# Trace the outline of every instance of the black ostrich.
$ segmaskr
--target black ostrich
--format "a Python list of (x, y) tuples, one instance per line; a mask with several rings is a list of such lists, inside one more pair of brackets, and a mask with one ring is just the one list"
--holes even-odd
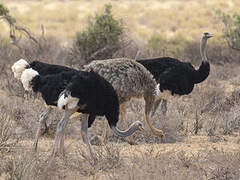
[[(171, 96), (179, 96), (186, 95), (192, 92), (194, 85), (200, 83), (205, 80), (208, 76), (210, 71), (210, 65), (207, 58), (206, 53), (207, 40), (214, 36), (208, 32), (204, 32), (200, 42), (200, 53), (202, 58), (202, 62), (200, 66), (197, 70), (193, 67), (191, 63), (187, 62), (183, 62), (177, 59), (169, 57), (163, 57), (150, 59), (136, 60), (152, 73), (155, 79), (159, 84), (159, 89), (162, 93), (162, 98), (164, 100), (168, 99), (170, 95)], [(157, 99), (155, 103), (151, 116), (153, 116), (161, 100), (161, 99)]]
[[(82, 121), (81, 133), (83, 137), (83, 141), (87, 144), (92, 157), (94, 159), (94, 154), (88, 139), (87, 134), (87, 128), (91, 126), (96, 116), (103, 116), (105, 115), (111, 128), (113, 129), (114, 133), (122, 137), (128, 136), (132, 134), (138, 130), (143, 130), (142, 123), (138, 121), (134, 123), (125, 131), (121, 131), (117, 129), (116, 125), (118, 121), (119, 115), (119, 104), (117, 95), (111, 84), (106, 81), (106, 80), (96, 73), (90, 72), (78, 71), (77, 73), (73, 71), (69, 71), (51, 75), (42, 76), (36, 71), (31, 68), (24, 70), (21, 76), (21, 81), (25, 90), (32, 90), (37, 93), (40, 92), (43, 98), (47, 105), (52, 106), (57, 106), (57, 103), (61, 105), (58, 106), (65, 109), (64, 116), (59, 122), (57, 127), (56, 138), (53, 149), (53, 155), (55, 155), (57, 151), (58, 144), (60, 143), (60, 152), (63, 153), (63, 140), (64, 130), (66, 126), (68, 120), (71, 115), (75, 112), (80, 112), (85, 114), (89, 114), (89, 117)], [(37, 140), (36, 142), (35, 147), (37, 147)], [(59, 101), (58, 103), (58, 98), (60, 95)]]
[[(74, 69), (59, 65), (51, 64), (46, 63), (38, 61), (33, 61), (29, 63), (25, 60), (23, 59), (21, 59), (16, 62), (15, 62), (11, 68), (15, 78), (20, 79), (23, 72), (26, 69), (32, 68), (33, 70), (37, 71), (39, 75), (44, 76), (49, 75), (53, 75), (64, 72), (69, 72), (67, 73), (66, 73), (64, 78), (63, 79), (68, 82), (72, 78), (70, 77), (74, 75), (79, 72), (78, 71)], [(52, 111), (53, 107), (49, 105), (40, 115), (38, 123), (38, 125), (35, 139), (34, 148), (36, 151), (37, 149), (37, 143), (39, 138), (41, 134), (44, 134), (47, 130), (48, 129), (47, 126), (46, 121), (49, 114)], [(52, 105), (55, 106), (56, 106), (56, 104)]]

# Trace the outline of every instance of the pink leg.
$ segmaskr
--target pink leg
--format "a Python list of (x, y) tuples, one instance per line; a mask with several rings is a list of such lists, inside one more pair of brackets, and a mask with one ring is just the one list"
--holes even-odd
[(58, 153), (57, 152), (60, 144), (60, 148), (61, 152), (63, 152), (64, 144), (63, 145), (64, 141), (63, 139), (64, 137), (64, 132), (68, 121), (70, 116), (74, 113), (74, 111), (66, 110), (64, 113), (63, 117), (62, 118), (58, 123), (57, 127), (56, 136), (52, 152), (52, 156), (54, 156)]
[(49, 107), (43, 111), (40, 116), (40, 118), (38, 122), (38, 126), (35, 138), (34, 144), (33, 147), (34, 145), (34, 150), (37, 151), (38, 140), (42, 133), (43, 127), (43, 126), (47, 127), (46, 126), (47, 115), (51, 112), (52, 108), (50, 107)]

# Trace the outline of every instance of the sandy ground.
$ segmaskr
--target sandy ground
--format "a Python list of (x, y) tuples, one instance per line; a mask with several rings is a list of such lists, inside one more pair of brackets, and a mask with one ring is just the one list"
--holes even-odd
[[(221, 142), (210, 142), (209, 137), (205, 136), (189, 136), (182, 142), (171, 143), (157, 144), (146, 144), (130, 145), (126, 143), (122, 143), (118, 144), (113, 142), (112, 145), (117, 147), (120, 151), (120, 156), (126, 157), (136, 155), (140, 155), (150, 151), (151, 149), (152, 155), (162, 153), (166, 153), (179, 152), (183, 151), (187, 154), (192, 154), (190, 155), (201, 153), (199, 154), (204, 154), (215, 151), (219, 151), (223, 152), (230, 153), (238, 152), (240, 148), (240, 140), (238, 136), (219, 136), (215, 137)], [(65, 148), (66, 152), (70, 154), (79, 149), (85, 146), (81, 140), (66, 138), (65, 141)], [(54, 140), (47, 138), (42, 138), (39, 142), (38, 151), (45, 152), (50, 154)], [(19, 148), (23, 147), (30, 150), (32, 148), (33, 140), (24, 140), (19, 143)], [(96, 152), (98, 151), (98, 146), (93, 146)]]

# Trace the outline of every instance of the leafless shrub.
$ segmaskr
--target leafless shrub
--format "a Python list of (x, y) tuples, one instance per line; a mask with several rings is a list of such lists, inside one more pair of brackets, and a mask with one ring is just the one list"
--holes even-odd
[(4, 172), (5, 176), (5, 179), (37, 179), (41, 180), (46, 179), (60, 179), (66, 176), (63, 172), (63, 174), (60, 173), (63, 169), (64, 168), (59, 160), (50, 158), (50, 156), (45, 153), (44, 154), (36, 153), (29, 151), (25, 149), (19, 149), (17, 153), (11, 155), (13, 156), (0, 160), (1, 163), (0, 168), (2, 175)]
[(209, 140), (208, 138), (209, 142), (217, 143), (218, 142), (225, 142), (228, 140), (222, 136), (220, 136), (214, 135), (216, 136), (209, 136)]
[(82, 176), (95, 176), (100, 172), (108, 172), (108, 171), (116, 169), (120, 167), (122, 163), (122, 160), (120, 156), (120, 152), (118, 148), (113, 145), (109, 144), (108, 145), (99, 147), (96, 151), (97, 157), (97, 161), (94, 163), (90, 156), (88, 151), (84, 148), (79, 148), (74, 154), (68, 155), (70, 156), (65, 159), (65, 165), (71, 169), (71, 170), (79, 172)]
[(210, 168), (206, 168), (208, 172), (208, 179), (214, 179), (212, 180), (218, 179), (222, 180), (231, 179), (238, 179), (240, 176), (239, 170), (240, 166), (239, 161), (240, 155), (239, 157), (239, 152), (230, 154), (227, 154), (223, 152), (217, 152), (215, 153), (209, 153), (207, 159), (208, 163), (211, 163), (211, 166), (208, 167)]
[(9, 158), (5, 158), (1, 160), (0, 159), (1, 163), (0, 168), (1, 172), (0, 174), (4, 172), (5, 174), (5, 179), (9, 180), (16, 179), (22, 179), (26, 178), (27, 171), (29, 171), (29, 170), (34, 163), (34, 162), (36, 159), (28, 152), (29, 153), (24, 152), (26, 153), (20, 155), (14, 154), (16, 155)]
[(210, 119), (206, 124), (205, 122), (205, 128), (204, 128), (206, 133), (207, 133), (208, 136), (212, 136), (216, 134), (215, 133), (217, 128), (217, 120), (219, 119), (216, 118), (212, 118), (214, 119)]
[(12, 126), (12, 122), (11, 121), (10, 116), (5, 110), (4, 106), (1, 106), (0, 115), (0, 152), (8, 151), (9, 150), (15, 146), (18, 141), (18, 139), (17, 138), (13, 139), (13, 134), (11, 130)]
[(180, 152), (176, 154), (176, 159), (180, 165), (181, 167), (190, 168), (196, 160), (197, 156), (192, 154), (186, 154), (186, 152), (182, 151), (180, 151)]
[[(1, 37), (0, 38), (0, 53), (1, 51), (0, 55), (1, 63), (0, 61), (1, 66), (5, 64), (5, 65), (13, 61), (10, 61), (8, 60), (15, 59), (18, 54), (17, 52), (19, 51), (14, 48), (13, 47), (8, 41), (8, 40)], [(4, 70), (3, 68), (2, 70)]]
[(32, 41), (25, 40), (20, 42), (19, 45), (21, 48), (21, 53), (19, 56), (29, 61), (38, 60), (49, 63), (60, 64), (64, 64), (67, 58), (68, 54), (67, 49), (62, 47), (61, 42), (57, 39), (53, 37), (45, 37), (43, 38), (39, 37), (39, 44), (40, 42), (42, 49), (40, 54), (37, 45), (36, 47)]

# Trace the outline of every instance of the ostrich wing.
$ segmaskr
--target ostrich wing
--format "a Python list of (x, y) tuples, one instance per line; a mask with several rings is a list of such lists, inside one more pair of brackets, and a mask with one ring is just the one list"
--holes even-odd
[(160, 89), (161, 91), (166, 90), (170, 90), (172, 93), (173, 94), (183, 95), (188, 94), (192, 91), (193, 87), (193, 83), (192, 82), (191, 77), (185, 70), (178, 67), (172, 67), (170, 68), (169, 68), (162, 73), (160, 77)]

